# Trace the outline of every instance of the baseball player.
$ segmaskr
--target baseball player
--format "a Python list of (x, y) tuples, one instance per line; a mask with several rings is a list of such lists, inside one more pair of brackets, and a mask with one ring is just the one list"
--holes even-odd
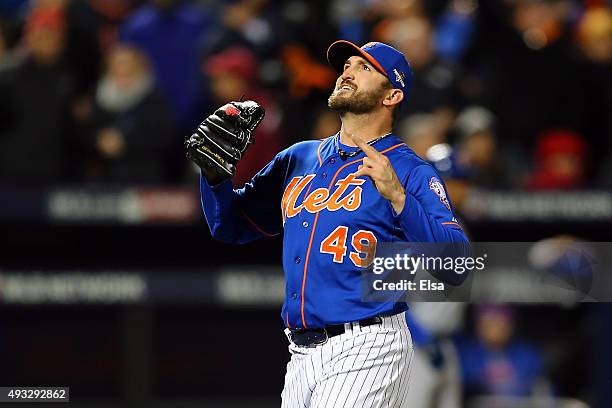
[(328, 62), (340, 73), (328, 102), (329, 107), (340, 114), (343, 123), (338, 133), (323, 140), (300, 142), (277, 154), (275, 158), (240, 189), (233, 189), (230, 179), (236, 164), (252, 140), (252, 134), (264, 115), (263, 108), (253, 101), (229, 103), (207, 118), (185, 143), (188, 157), (202, 168), (201, 197), (204, 213), (213, 237), (229, 243), (242, 243), (283, 233), (283, 264), (286, 280), (286, 299), (281, 310), (292, 357), (287, 367), (282, 397), (282, 407), (398, 407), (403, 405), (408, 388), (413, 346), (405, 318), (406, 302), (363, 302), (361, 296), (361, 272), (371, 264), (378, 243), (402, 241), (423, 242), (468, 242), (453, 214), (452, 207), (439, 174), (392, 133), (394, 113), (406, 101), (413, 73), (403, 54), (391, 46), (376, 42), (360, 47), (343, 40), (332, 43), (327, 52)]

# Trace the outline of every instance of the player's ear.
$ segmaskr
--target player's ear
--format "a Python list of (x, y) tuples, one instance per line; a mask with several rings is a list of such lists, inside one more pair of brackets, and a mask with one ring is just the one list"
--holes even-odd
[(387, 95), (383, 100), (383, 104), (386, 106), (392, 106), (397, 105), (402, 102), (404, 95), (403, 96), (403, 91), (399, 89), (391, 89), (387, 94)]

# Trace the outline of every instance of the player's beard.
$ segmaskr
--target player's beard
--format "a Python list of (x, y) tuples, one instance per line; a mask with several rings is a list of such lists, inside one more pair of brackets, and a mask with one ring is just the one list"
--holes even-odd
[(333, 110), (340, 113), (341, 115), (345, 113), (362, 114), (370, 113), (380, 106), (380, 102), (386, 89), (383, 85), (377, 89), (369, 91), (362, 91), (358, 89), (353, 91), (343, 91), (335, 90), (330, 96), (328, 100), (328, 106)]

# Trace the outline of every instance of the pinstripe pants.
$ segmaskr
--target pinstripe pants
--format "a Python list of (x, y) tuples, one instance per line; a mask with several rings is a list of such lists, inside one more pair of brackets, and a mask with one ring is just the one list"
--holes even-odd
[(290, 342), (289, 349), (291, 358), (288, 364), (282, 396), (282, 408), (345, 408), (401, 407), (406, 405), (406, 397), (408, 390), (411, 364), (414, 354), (412, 339), (405, 320), (405, 313), (383, 318), (382, 324), (375, 324), (361, 328), (357, 323), (345, 323), (345, 333), (331, 338), (325, 344), (310, 348), (297, 346)]

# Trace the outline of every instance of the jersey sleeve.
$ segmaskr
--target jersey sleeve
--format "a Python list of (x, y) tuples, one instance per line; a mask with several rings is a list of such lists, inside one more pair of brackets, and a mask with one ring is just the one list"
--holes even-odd
[(285, 172), (282, 156), (279, 154), (240, 189), (233, 189), (231, 181), (227, 180), (212, 187), (202, 175), (200, 179), (201, 203), (207, 223), (213, 237), (223, 242), (241, 244), (249, 242), (260, 238), (278, 235), (282, 229), (282, 223), (280, 211), (280, 204), (283, 179)]
[[(413, 243), (429, 256), (446, 257), (466, 257), (470, 255), (470, 248), (469, 241), (453, 214), (451, 203), (443, 183), (435, 171), (428, 165), (422, 165), (414, 168), (408, 177), (405, 187), (406, 193), (405, 206), (400, 214), (394, 214), (401, 229), (409, 242)], [(452, 285), (459, 285), (467, 278), (467, 274), (458, 274), (449, 270), (428, 270), (432, 275), (441, 280)], [(427, 245), (431, 243), (443, 243), (446, 245)]]
[(414, 242), (469, 242), (459, 224), (453, 215), (452, 206), (444, 185), (435, 171), (428, 165), (421, 165), (414, 168), (409, 175), (405, 184), (406, 196), (405, 207), (399, 215), (395, 214), (401, 228), (409, 241)]

